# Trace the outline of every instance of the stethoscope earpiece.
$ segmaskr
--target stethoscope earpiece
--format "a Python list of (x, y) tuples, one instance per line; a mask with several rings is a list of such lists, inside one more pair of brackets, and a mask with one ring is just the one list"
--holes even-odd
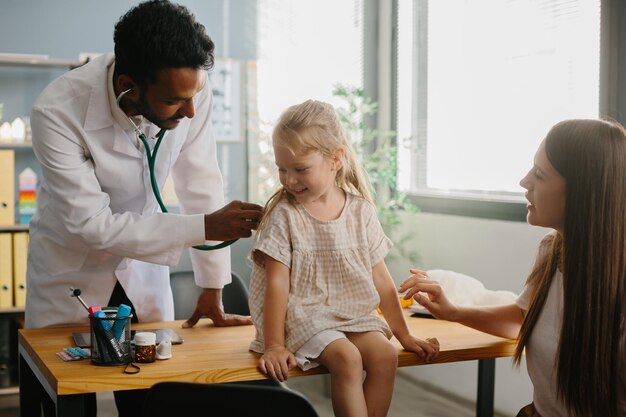
[[(144, 133), (143, 133), (132, 119), (124, 113), (124, 115), (131, 124), (135, 132), (141, 140), (145, 145), (146, 137)], [(132, 88), (128, 88), (128, 89), (123, 91), (117, 96), (116, 101), (118, 107), (121, 100), (123, 96), (132, 90)], [(149, 152), (149, 148), (147, 148), (148, 154)]]
[(119, 103), (122, 97), (126, 94), (132, 90), (132, 88), (129, 88), (123, 91), (118, 95), (116, 99), (116, 102), (119, 106)]

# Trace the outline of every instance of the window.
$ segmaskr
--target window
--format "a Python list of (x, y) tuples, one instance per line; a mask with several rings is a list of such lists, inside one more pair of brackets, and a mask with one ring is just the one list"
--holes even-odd
[(399, 0), (397, 18), (397, 131), (399, 154), (398, 184), (401, 190), (417, 195), (462, 199), (465, 204), (470, 200), (522, 201), (522, 190), (518, 183), (530, 167), (538, 145), (552, 125), (565, 118), (599, 117), (600, 49), (600, 0), (449, 0), (443, 1)]
[(271, 132), (275, 122), (284, 109), (292, 105), (310, 99), (322, 100), (337, 106), (341, 105), (340, 99), (333, 96), (333, 91), (337, 83), (359, 87), (363, 84), (363, 47), (364, 19), (363, 0), (342, 1), (330, 0), (258, 0), (258, 59), (248, 70), (248, 77), (253, 79), (248, 88), (249, 105), (255, 103), (248, 111), (248, 129), (250, 173), (249, 178), (249, 199), (263, 204), (278, 185), (278, 176), (275, 167), (271, 145)]

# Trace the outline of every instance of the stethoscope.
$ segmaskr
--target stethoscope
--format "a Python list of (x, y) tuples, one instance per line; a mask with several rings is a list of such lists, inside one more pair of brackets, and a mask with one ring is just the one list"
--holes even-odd
[[(154, 147), (154, 150), (151, 152), (148, 141), (145, 135), (134, 122), (133, 120), (124, 113), (126, 117), (131, 124), (136, 134), (143, 144), (146, 150), (146, 155), (148, 162), (151, 186), (155, 197), (163, 213), (167, 213), (168, 211), (162, 200), (158, 186), (155, 173), (155, 163), (158, 150), (167, 129), (161, 129), (157, 136), (157, 140)], [(239, 239), (233, 239), (214, 245), (205, 245), (207, 244), (193, 246), (194, 249), (202, 250), (206, 251), (220, 249), (229, 246)], [(119, 94), (119, 95), (116, 99), (118, 106), (122, 97), (132, 89), (127, 89)]]

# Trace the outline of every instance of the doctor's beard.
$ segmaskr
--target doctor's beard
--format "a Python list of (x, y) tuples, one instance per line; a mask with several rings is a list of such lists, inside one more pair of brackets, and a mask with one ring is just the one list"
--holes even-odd
[(151, 109), (150, 106), (143, 93), (141, 93), (138, 100), (134, 102), (130, 102), (130, 104), (134, 109), (134, 111), (141, 115), (149, 121), (161, 129), (171, 129), (175, 127), (178, 123), (184, 116), (176, 115), (169, 118), (163, 119), (159, 118)]

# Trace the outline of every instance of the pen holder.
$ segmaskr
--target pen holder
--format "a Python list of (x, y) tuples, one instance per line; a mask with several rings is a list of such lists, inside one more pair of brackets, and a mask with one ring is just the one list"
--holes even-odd
[(91, 363), (95, 365), (108, 366), (123, 365), (132, 362), (131, 343), (131, 322), (132, 314), (126, 315), (121, 317), (117, 317), (117, 308), (107, 307), (90, 317), (91, 359)]

